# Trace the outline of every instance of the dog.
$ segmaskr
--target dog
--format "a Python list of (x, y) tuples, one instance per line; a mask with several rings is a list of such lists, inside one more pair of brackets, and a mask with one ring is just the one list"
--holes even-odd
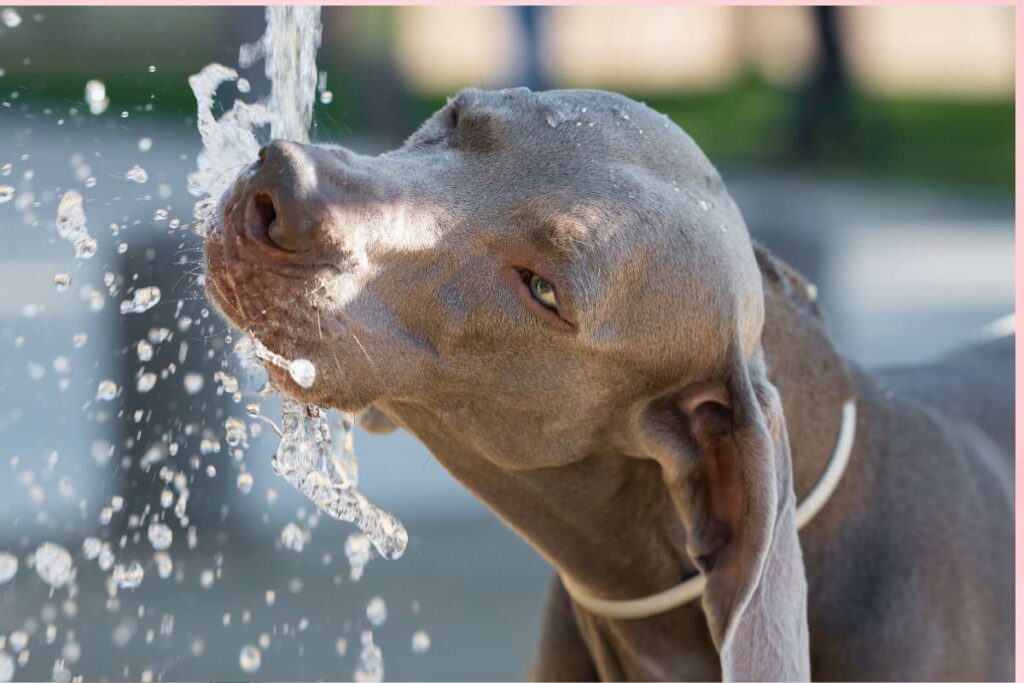
[[(228, 320), (286, 358), (308, 358), (318, 370), (312, 387), (302, 388), (278, 367), (267, 368), (283, 393), (302, 401), (361, 414), (370, 431), (402, 427), (418, 437), (447, 469), (556, 568), (528, 677), (537, 680), (913, 680), (1009, 680), (1014, 673), (1013, 338), (1005, 338), (965, 350), (926, 367), (869, 373), (844, 360), (831, 343), (811, 285), (752, 239), (721, 177), (692, 139), (666, 117), (625, 97), (600, 91), (463, 90), (396, 150), (372, 158), (332, 145), (268, 144), (221, 202), (219, 225), (206, 238), (208, 295)], [(856, 407), (848, 465), (824, 505), (798, 534), (797, 506), (819, 486), (844, 428), (845, 406)], [(608, 617), (579, 604), (643, 599), (693, 580), (704, 581), (699, 599), (630, 618)]]

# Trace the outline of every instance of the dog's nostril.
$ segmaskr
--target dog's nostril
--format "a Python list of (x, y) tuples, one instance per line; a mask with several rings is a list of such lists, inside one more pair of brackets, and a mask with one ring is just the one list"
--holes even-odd
[(254, 223), (254, 227), (258, 229), (261, 234), (265, 235), (269, 235), (270, 227), (277, 217), (276, 211), (271, 197), (265, 193), (258, 193), (253, 198), (252, 203)]
[(266, 240), (270, 238), (270, 227), (278, 217), (278, 212), (273, 207), (273, 200), (265, 193), (256, 193), (249, 202), (249, 206), (246, 211), (246, 221), (249, 227), (249, 233), (251, 238)]

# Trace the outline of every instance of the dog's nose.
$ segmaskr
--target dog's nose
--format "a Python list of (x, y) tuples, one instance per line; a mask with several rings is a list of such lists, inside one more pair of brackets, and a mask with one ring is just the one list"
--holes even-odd
[(261, 149), (254, 169), (249, 195), (245, 201), (245, 224), (251, 238), (266, 240), (281, 250), (289, 252), (303, 252), (312, 246), (318, 220), (316, 214), (319, 204), (314, 199), (317, 181), (314, 162), (299, 144), (283, 141), (274, 141)]

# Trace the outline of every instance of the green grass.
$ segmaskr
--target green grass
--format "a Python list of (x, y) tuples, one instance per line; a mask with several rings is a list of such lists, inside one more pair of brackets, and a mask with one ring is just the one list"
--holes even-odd
[(1014, 106), (1012, 101), (978, 102), (879, 98), (854, 93), (849, 106), (855, 133), (848, 137), (825, 134), (814, 159), (796, 159), (793, 154), (793, 137), (796, 102), (795, 94), (752, 83), (728, 92), (697, 97), (647, 98), (647, 104), (666, 113), (689, 133), (715, 162), (795, 164), (818, 169), (1011, 191), (1014, 185)]

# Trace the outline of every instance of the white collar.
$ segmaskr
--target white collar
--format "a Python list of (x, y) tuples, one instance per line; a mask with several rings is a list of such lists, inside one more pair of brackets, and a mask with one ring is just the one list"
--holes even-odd
[[(605, 599), (590, 595), (578, 585), (574, 583), (563, 574), (561, 580), (568, 593), (576, 603), (595, 615), (616, 619), (638, 619), (662, 613), (683, 605), (699, 597), (703, 592), (706, 581), (704, 575), (698, 574), (666, 590), (639, 599), (617, 600)], [(796, 512), (797, 529), (802, 529), (825, 505), (836, 488), (849, 461), (854, 441), (856, 422), (856, 404), (852, 398), (843, 403), (840, 429), (835, 448), (825, 471), (809, 495), (798, 504)]]

